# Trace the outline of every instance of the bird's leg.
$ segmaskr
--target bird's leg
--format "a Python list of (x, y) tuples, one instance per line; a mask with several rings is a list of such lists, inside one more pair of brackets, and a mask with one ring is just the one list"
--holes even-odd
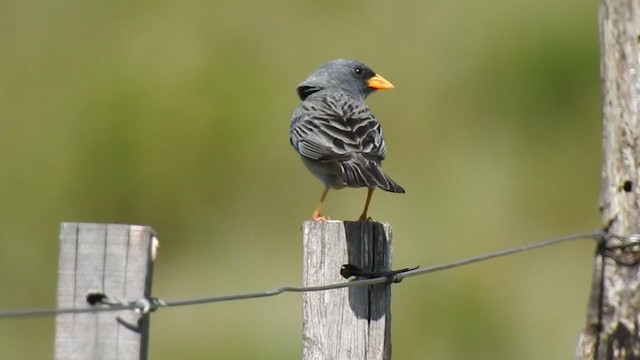
[(369, 220), (368, 216), (367, 215), (368, 209), (373, 192), (375, 189), (375, 187), (370, 187), (369, 189), (368, 187), (368, 192), (364, 208), (362, 213), (359, 218), (359, 221), (365, 221)]
[(324, 190), (318, 203), (316, 206), (314, 211), (312, 215), (312, 220), (320, 221), (324, 221), (329, 219), (322, 215), (321, 216), (321, 211), (323, 207), (323, 203), (329, 191), (330, 187), (326, 186)]

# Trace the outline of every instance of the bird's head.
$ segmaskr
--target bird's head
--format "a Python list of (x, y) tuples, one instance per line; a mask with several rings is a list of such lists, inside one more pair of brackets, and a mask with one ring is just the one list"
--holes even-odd
[(350, 59), (336, 59), (328, 62), (322, 65), (298, 86), (297, 90), (299, 97), (303, 100), (310, 95), (318, 91), (325, 89), (334, 89), (344, 91), (356, 96), (361, 96), (364, 98), (374, 90), (395, 88), (392, 84), (367, 66), (358, 61)]

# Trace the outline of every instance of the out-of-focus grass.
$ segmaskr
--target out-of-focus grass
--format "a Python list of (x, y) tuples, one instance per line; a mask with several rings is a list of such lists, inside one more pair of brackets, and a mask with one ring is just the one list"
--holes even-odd
[[(0, 255), (0, 308), (55, 306), (58, 224), (64, 220), (151, 224), (159, 233), (161, 246), (154, 279), (154, 295), (168, 299), (262, 289), (301, 281), (300, 223), (308, 217), (321, 189), (288, 145), (289, 116), (297, 104), (294, 87), (320, 63), (336, 57), (353, 57), (365, 62), (396, 84), (396, 90), (374, 94), (368, 102), (383, 124), (389, 150), (385, 170), (409, 191), (403, 196), (376, 192), (371, 211), (375, 219), (392, 223), (394, 234), (394, 263), (399, 266), (437, 262), (598, 226), (600, 139), (596, 2), (506, 1), (470, 2), (301, 2), (282, 0), (267, 2), (88, 2), (7, 1), (0, 4)], [(583, 321), (591, 272), (592, 245), (587, 242), (564, 245), (410, 280), (393, 287), (393, 356), (400, 359), (550, 359), (571, 357)], [(150, 357), (154, 359), (197, 358), (276, 359), (300, 357), (300, 296), (286, 295), (270, 299), (163, 310), (153, 314)], [(53, 319), (0, 321), (0, 358), (40, 359), (52, 357)], [(326, 212), (336, 219), (354, 219), (364, 200), (364, 190), (330, 192)]]

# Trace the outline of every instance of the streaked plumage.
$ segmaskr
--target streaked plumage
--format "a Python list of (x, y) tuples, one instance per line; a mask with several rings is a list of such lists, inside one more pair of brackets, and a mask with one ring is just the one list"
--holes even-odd
[(370, 190), (361, 220), (366, 219), (366, 212), (372, 191), (377, 187), (391, 192), (404, 193), (404, 189), (383, 173), (380, 164), (386, 155), (386, 148), (379, 122), (363, 101), (375, 89), (393, 88), (390, 83), (363, 64), (354, 60), (338, 59), (322, 65), (297, 87), (297, 92), (303, 103), (293, 113), (290, 130), (290, 142), (301, 156), (304, 163), (313, 174), (324, 183), (326, 189), (313, 215), (314, 219), (321, 219), (320, 210), (325, 196), (329, 188), (358, 187), (366, 187)]

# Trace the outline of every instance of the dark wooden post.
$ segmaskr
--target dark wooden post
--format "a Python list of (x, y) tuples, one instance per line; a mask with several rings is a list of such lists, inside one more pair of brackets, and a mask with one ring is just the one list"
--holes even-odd
[(636, 246), (623, 246), (633, 240), (633, 235), (640, 233), (640, 53), (640, 3), (636, 0), (602, 0), (599, 11), (601, 55), (601, 74), (603, 105), (603, 147), (602, 186), (600, 206), (603, 223), (609, 235), (604, 243), (599, 247), (595, 257), (592, 286), (585, 327), (581, 335), (576, 352), (576, 359), (640, 359), (640, 248)]
[[(346, 359), (373, 360), (390, 360), (391, 347), (390, 340), (390, 303), (391, 287), (387, 283), (369, 286), (354, 287), (318, 292), (303, 293), (303, 360)], [(367, 271), (378, 271), (389, 270), (391, 265), (391, 230), (389, 225), (373, 222), (308, 221), (303, 224), (303, 286), (317, 286), (347, 281), (339, 274), (343, 264), (355, 265)]]
[[(90, 308), (85, 296), (90, 292), (100, 292), (123, 301), (133, 301), (150, 297), (152, 271), (153, 231), (150, 227), (127, 225), (75, 223), (63, 223), (61, 227), (58, 281), (58, 308)], [(56, 321), (55, 360), (113, 359), (124, 360), (138, 360), (147, 358), (149, 316), (138, 314), (130, 310), (123, 311), (57, 315)]]

